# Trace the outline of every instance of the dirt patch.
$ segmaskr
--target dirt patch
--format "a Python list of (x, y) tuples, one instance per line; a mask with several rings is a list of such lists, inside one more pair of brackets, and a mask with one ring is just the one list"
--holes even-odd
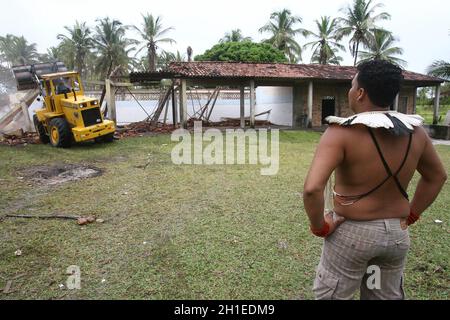
[(99, 176), (103, 173), (101, 169), (90, 165), (66, 164), (60, 164), (62, 165), (44, 166), (36, 166), (29, 168), (25, 170), (20, 173), (22, 177), (32, 181), (36, 183), (48, 185), (55, 185), (71, 181), (75, 181)]

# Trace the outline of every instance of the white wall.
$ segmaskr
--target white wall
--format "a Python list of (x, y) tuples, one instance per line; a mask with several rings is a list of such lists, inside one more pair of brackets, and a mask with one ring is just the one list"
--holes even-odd
[[(271, 110), (269, 121), (275, 125), (292, 126), (293, 110), (293, 87), (258, 87), (256, 90), (256, 114), (269, 110)], [(266, 119), (266, 114), (256, 119)]]
[[(264, 115), (257, 117), (257, 120), (269, 120), (272, 124), (287, 126), (292, 126), (292, 112), (293, 100), (291, 87), (258, 87), (256, 90), (256, 114), (269, 110), (271, 110), (270, 116)], [(141, 121), (145, 119), (147, 115), (135, 101), (117, 101), (116, 105), (117, 111), (117, 117), (119, 124)], [(215, 122), (220, 121), (224, 117), (240, 118), (240, 102), (237, 98), (233, 100), (218, 100), (211, 116), (211, 121)], [(201, 100), (200, 103), (195, 98), (192, 106), (192, 102), (189, 98), (187, 108), (189, 115), (193, 115), (200, 107), (206, 104), (206, 100)], [(158, 101), (140, 101), (140, 103), (146, 110), (150, 115), (156, 107)], [(33, 116), (34, 110), (41, 107), (42, 103), (35, 101), (29, 108), (31, 117)], [(250, 114), (250, 103), (248, 99), (245, 102), (245, 115), (247, 118)], [(172, 114), (172, 106), (170, 102), (167, 122), (171, 124)], [(164, 111), (160, 119), (162, 120), (164, 116)]]

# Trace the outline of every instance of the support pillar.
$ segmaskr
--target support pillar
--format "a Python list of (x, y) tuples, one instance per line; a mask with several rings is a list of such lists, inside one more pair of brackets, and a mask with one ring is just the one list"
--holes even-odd
[(308, 112), (308, 126), (311, 126), (312, 128), (313, 112), (313, 83), (314, 82), (310, 81), (308, 87), (308, 98), (307, 102)]
[(25, 119), (26, 125), (26, 129), (25, 131), (31, 132), (35, 132), (34, 126), (31, 120), (29, 113), (28, 105), (24, 102), (21, 102), (22, 113), (23, 113)]
[(394, 105), (393, 108), (394, 106), (394, 111), (398, 111), (399, 101), (399, 94), (397, 94), (394, 101)]
[(435, 97), (433, 113), (433, 124), (436, 125), (438, 124), (439, 120), (440, 94), (440, 84), (435, 87)]
[(110, 115), (111, 120), (116, 124), (117, 124), (116, 108), (114, 87), (112, 82), (110, 79), (106, 79), (105, 82), (106, 93), (105, 95), (108, 106), (108, 111)]
[(180, 82), (180, 121), (181, 127), (186, 129), (187, 127), (187, 104), (186, 81), (187, 80), (183, 79)]
[(177, 103), (175, 87), (173, 85), (172, 87), (172, 91), (171, 95), (172, 103), (172, 119), (174, 128), (177, 126), (178, 122), (178, 118)]
[(255, 113), (256, 109), (255, 92), (255, 82), (256, 81), (252, 80), (250, 82), (250, 126), (251, 128), (255, 128)]
[(240, 126), (243, 130), (245, 127), (245, 88), (246, 87), (242, 86), (240, 88)]

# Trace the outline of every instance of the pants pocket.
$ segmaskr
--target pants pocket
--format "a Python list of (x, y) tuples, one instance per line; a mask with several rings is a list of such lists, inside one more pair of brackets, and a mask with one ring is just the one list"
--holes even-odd
[(410, 247), (410, 239), (408, 230), (405, 230), (401, 232), (401, 233), (397, 238), (395, 242), (396, 245), (398, 249), (403, 250), (408, 250)]
[(316, 275), (314, 282), (313, 290), (316, 300), (332, 300), (337, 287), (339, 281), (337, 277), (319, 266)]

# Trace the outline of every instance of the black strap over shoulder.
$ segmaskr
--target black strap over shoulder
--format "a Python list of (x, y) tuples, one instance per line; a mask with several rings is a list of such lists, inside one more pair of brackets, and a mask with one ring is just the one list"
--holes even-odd
[(401, 193), (405, 198), (405, 199), (409, 200), (409, 196), (402, 186), (397, 176), (404, 166), (406, 162), (411, 146), (412, 140), (412, 133), (409, 133), (409, 139), (407, 149), (403, 160), (398, 170), (393, 174), (386, 160), (385, 159), (378, 142), (371, 128), (367, 127), (369, 131), (371, 137), (375, 145), (381, 160), (386, 171), (388, 175), (380, 184), (367, 193), (360, 197), (365, 197), (379, 188), (383, 185), (392, 177), (396, 183), (397, 187)]

